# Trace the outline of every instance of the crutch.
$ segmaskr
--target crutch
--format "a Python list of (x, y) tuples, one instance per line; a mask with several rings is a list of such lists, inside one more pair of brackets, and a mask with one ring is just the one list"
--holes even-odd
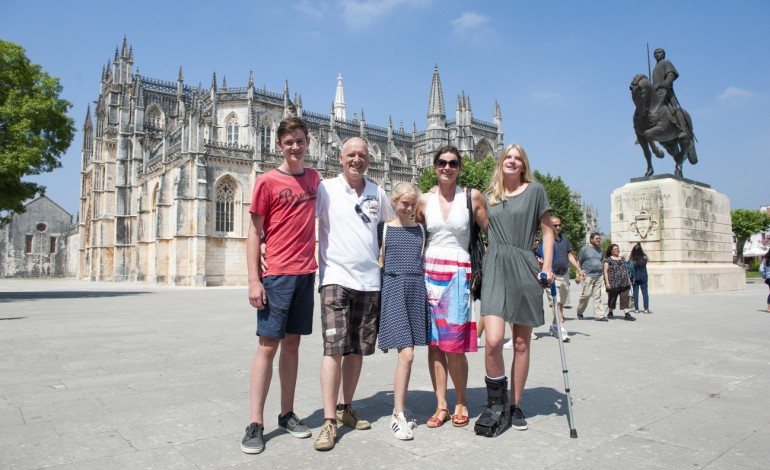
[[(577, 431), (574, 425), (574, 419), (573, 415), (567, 366), (561, 325), (557, 325), (558, 342), (559, 344), (562, 368), (565, 390), (566, 394), (568, 423), (570, 430), (570, 438), (577, 438)], [(552, 303), (554, 318), (559, 319), (557, 311), (557, 293), (555, 283), (550, 284), (550, 294), (552, 298)], [(543, 286), (547, 288), (547, 277), (545, 273), (541, 273), (540, 277), (540, 281)]]

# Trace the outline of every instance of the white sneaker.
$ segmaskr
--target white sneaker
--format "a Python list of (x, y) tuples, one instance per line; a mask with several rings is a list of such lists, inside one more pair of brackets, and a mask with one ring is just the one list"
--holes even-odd
[[(555, 324), (552, 324), (549, 328), (549, 334), (554, 337), (558, 337), (558, 332)], [(567, 330), (563, 327), (561, 329), (562, 338), (563, 342), (570, 342), (570, 338), (569, 338)]]
[(557, 337), (558, 335), (555, 324), (551, 324), (549, 328), (549, 334), (552, 336)]
[(533, 331), (531, 335), (531, 340), (538, 340), (539, 338)]
[(512, 338), (510, 339), (504, 343), (503, 348), (503, 349), (508, 350), (513, 349), (513, 340)]
[(404, 418), (409, 426), (410, 429), (414, 429), (417, 425), (417, 421), (413, 412), (406, 408), (404, 408), (403, 412)]
[(401, 412), (396, 415), (392, 415), (390, 420), (391, 428), (393, 434), (397, 439), (404, 440), (412, 440), (414, 437), (413, 432), (410, 426), (404, 416), (404, 412)]

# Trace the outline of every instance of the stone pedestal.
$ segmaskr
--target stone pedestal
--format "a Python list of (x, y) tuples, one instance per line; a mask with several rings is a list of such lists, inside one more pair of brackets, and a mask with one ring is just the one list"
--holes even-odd
[(745, 272), (732, 263), (732, 234), (729, 201), (726, 196), (711, 189), (709, 185), (667, 174), (657, 176), (633, 179), (627, 184), (613, 191), (611, 205), (611, 238), (620, 248), (621, 254), (628, 259), (632, 247), (639, 241), (648, 257), (649, 288), (651, 293), (688, 293), (715, 292), (745, 289)]

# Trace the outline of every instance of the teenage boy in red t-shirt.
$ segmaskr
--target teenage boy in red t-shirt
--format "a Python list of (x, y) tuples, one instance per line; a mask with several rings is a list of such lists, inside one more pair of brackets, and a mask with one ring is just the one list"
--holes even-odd
[[(251, 417), (241, 447), (244, 453), (257, 454), (264, 450), (264, 407), (272, 376), (273, 360), (280, 347), (279, 372), (281, 387), (281, 410), (277, 425), (298, 439), (310, 437), (311, 432), (292, 411), (298, 367), (298, 352), (301, 335), (312, 334), (315, 272), (318, 267), (314, 256), (315, 244), (315, 200), (320, 177), (316, 170), (303, 167), (310, 139), (307, 125), (301, 119), (293, 117), (282, 120), (278, 128), (277, 135), (278, 146), (284, 157), (283, 163), (277, 168), (258, 177), (255, 183), (250, 209), (251, 217), (247, 240), (248, 295), (250, 304), (257, 309), (257, 332), (259, 343), (252, 365), (250, 379)], [(263, 273), (260, 262), (262, 245), (270, 264)]]

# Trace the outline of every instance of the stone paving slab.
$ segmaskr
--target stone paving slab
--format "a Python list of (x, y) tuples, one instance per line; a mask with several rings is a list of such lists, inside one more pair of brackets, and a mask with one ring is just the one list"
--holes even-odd
[[(186, 288), (60, 280), (0, 279), (0, 469), (91, 469), (390, 468), (411, 469), (443, 468), (614, 469), (673, 468), (768, 469), (770, 432), (770, 350), (767, 339), (770, 316), (765, 310), (766, 286), (748, 283), (745, 291), (692, 295), (651, 295), (652, 316), (639, 314), (636, 323), (616, 319), (607, 323), (574, 320), (575, 309), (566, 310), (572, 343), (565, 344), (578, 438), (570, 440), (558, 345), (543, 326), (535, 331), (540, 339), (532, 342), (532, 362), (523, 404), (531, 428), (525, 432), (509, 430), (494, 440), (476, 436), (470, 427), (429, 429), (423, 423), (435, 408), (425, 348), (417, 348), (407, 403), (420, 420), (413, 441), (401, 442), (391, 436), (389, 425), (396, 354), (379, 353), (366, 358), (354, 406), (374, 424), (371, 431), (340, 430), (338, 446), (326, 454), (312, 450), (313, 439), (295, 439), (277, 428), (278, 392), (277, 372), (266, 405), (266, 451), (259, 455), (242, 454), (239, 444), (248, 420), (248, 374), (256, 345), (254, 311), (247, 304), (245, 288)], [(322, 423), (319, 374), (321, 352), (320, 319), (316, 313), (314, 334), (302, 340), (295, 412), (317, 433)], [(483, 352), (468, 355), (470, 371), (468, 398), (472, 420), (480, 413), (485, 399)], [(572, 299), (576, 303), (580, 291), (573, 285)]]

